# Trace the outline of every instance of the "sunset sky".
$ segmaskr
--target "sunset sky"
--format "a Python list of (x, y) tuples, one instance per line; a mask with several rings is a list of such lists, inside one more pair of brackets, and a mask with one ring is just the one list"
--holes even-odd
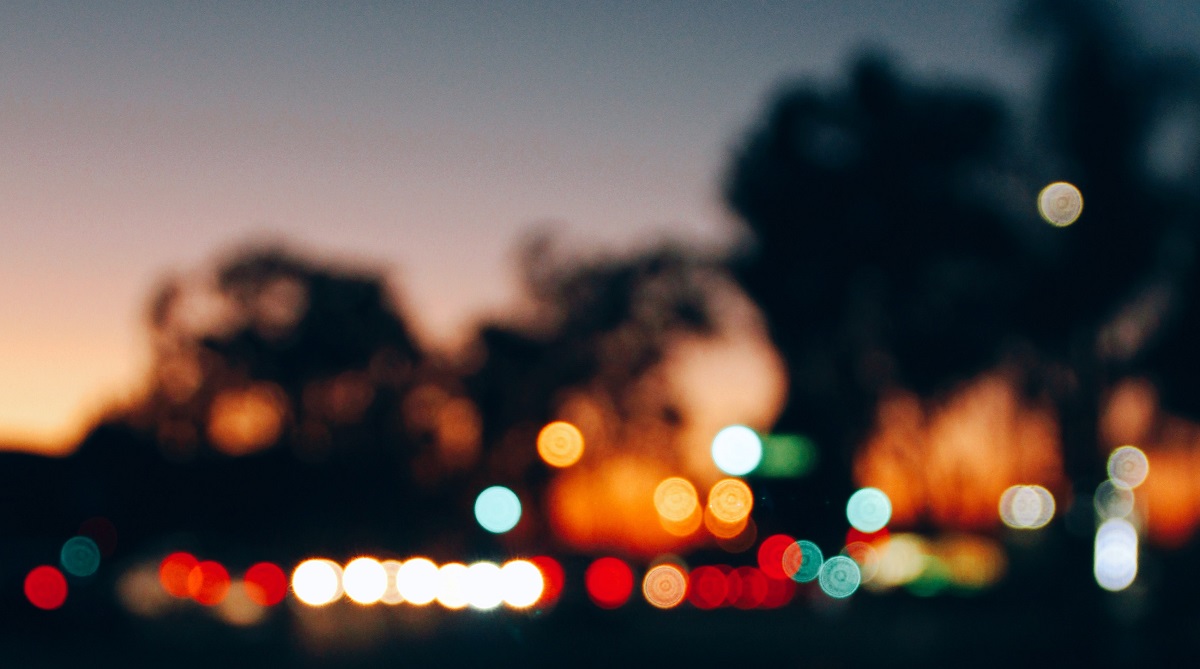
[[(732, 145), (758, 114), (773, 84), (797, 76), (832, 81), (862, 43), (885, 45), (915, 74), (977, 80), (1027, 99), (1037, 76), (1037, 52), (1013, 36), (1010, 3), (951, 0), (814, 0), (806, 2), (522, 2), (518, 3), (14, 2), (0, 6), (0, 311), (0, 444), (52, 450), (74, 438), (95, 410), (135, 389), (147, 360), (142, 314), (154, 283), (169, 272), (195, 270), (234, 245), (261, 238), (288, 240), (317, 256), (365, 262), (386, 271), (426, 344), (447, 346), (476, 317), (501, 310), (514, 299), (513, 250), (522, 233), (538, 222), (555, 221), (567, 249), (625, 249), (669, 236), (711, 246), (730, 242), (738, 230), (721, 207), (718, 181)], [(1145, 3), (1133, 19), (1141, 36), (1160, 44), (1184, 44), (1200, 31), (1194, 2)]]

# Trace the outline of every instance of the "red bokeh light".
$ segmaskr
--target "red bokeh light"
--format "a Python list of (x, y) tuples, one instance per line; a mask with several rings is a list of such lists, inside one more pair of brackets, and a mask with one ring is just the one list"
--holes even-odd
[(529, 559), (539, 570), (543, 576), (544, 586), (543, 592), (538, 601), (538, 606), (546, 606), (555, 603), (561, 594), (565, 579), (565, 573), (560, 563), (552, 557), (546, 556), (538, 556)]
[(889, 538), (889, 529), (885, 527), (873, 533), (864, 533), (852, 527), (848, 531), (846, 537), (845, 546), (857, 542), (864, 542), (870, 544), (875, 544)]
[(24, 582), (24, 591), (27, 598), (32, 605), (43, 610), (53, 610), (62, 606), (67, 596), (68, 590), (66, 579), (60, 571), (55, 567), (43, 565), (35, 568), (29, 572)]
[(736, 569), (728, 575), (729, 587), (728, 602), (733, 606), (740, 609), (752, 609), (761, 606), (766, 599), (768, 588), (768, 580), (758, 568), (744, 566)]
[(784, 568), (783, 556), (788, 547), (795, 543), (795, 539), (787, 535), (781, 534), (776, 534), (765, 539), (760, 546), (757, 554), (758, 564), (764, 575), (772, 579), (791, 580)]
[(184, 552), (177, 552), (169, 555), (160, 563), (159, 578), (164, 590), (173, 596), (180, 598), (189, 597), (188, 578), (193, 568), (197, 567), (198, 561), (192, 554)]
[(214, 606), (222, 602), (230, 589), (231, 581), (227, 570), (220, 564), (214, 561), (204, 561), (197, 564), (187, 576), (187, 593), (197, 602), (206, 606)]
[(688, 600), (697, 608), (704, 610), (716, 609), (724, 604), (728, 593), (728, 585), (726, 572), (716, 566), (701, 566), (692, 571), (689, 580)]
[(790, 578), (781, 579), (771, 578), (767, 578), (767, 592), (761, 604), (761, 608), (777, 608), (785, 606), (791, 602), (797, 590), (797, 583)]
[(254, 565), (247, 569), (243, 579), (243, 586), (249, 599), (262, 606), (273, 606), (280, 603), (286, 595), (288, 587), (288, 577), (279, 566), (268, 562), (263, 562)]
[(596, 560), (588, 568), (585, 574), (585, 583), (589, 596), (596, 605), (602, 608), (611, 609), (619, 608), (627, 602), (632, 593), (634, 582), (632, 571), (626, 563), (616, 557), (604, 557)]

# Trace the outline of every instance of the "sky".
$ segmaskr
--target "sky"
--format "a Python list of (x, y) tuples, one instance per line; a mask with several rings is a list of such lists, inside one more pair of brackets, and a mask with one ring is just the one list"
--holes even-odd
[[(518, 297), (514, 249), (531, 226), (552, 226), (565, 249), (582, 252), (627, 250), (669, 238), (717, 249), (734, 241), (740, 230), (720, 201), (720, 180), (729, 155), (780, 82), (801, 78), (834, 83), (863, 44), (885, 47), (915, 76), (980, 82), (1015, 96), (1029, 96), (1038, 76), (1034, 50), (1013, 35), (1011, 3), (952, 0), (815, 0), (791, 2), (602, 2), (276, 3), (214, 2), (7, 2), (0, 6), (0, 218), (0, 444), (56, 452), (76, 438), (99, 409), (136, 391), (149, 362), (143, 315), (152, 289), (163, 276), (207, 267), (224, 252), (254, 240), (284, 240), (317, 257), (364, 263), (384, 271), (421, 338), (429, 346), (452, 346), (480, 316), (499, 314)], [(1161, 44), (1184, 44), (1200, 31), (1196, 6), (1166, 1), (1139, 4), (1136, 28)]]

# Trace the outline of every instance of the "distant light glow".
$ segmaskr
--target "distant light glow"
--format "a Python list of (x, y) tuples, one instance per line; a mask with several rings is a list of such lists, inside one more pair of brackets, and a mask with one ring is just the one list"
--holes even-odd
[(85, 536), (76, 536), (67, 540), (62, 547), (60, 553), (60, 562), (63, 568), (68, 574), (79, 577), (85, 577), (93, 575), (99, 568), (101, 560), (101, 554), (98, 546), (94, 540)]
[(1082, 212), (1083, 204), (1082, 194), (1075, 185), (1065, 182), (1054, 182), (1043, 188), (1038, 197), (1038, 208), (1041, 215), (1047, 222), (1058, 227), (1069, 226), (1077, 220)]
[(1103, 520), (1127, 517), (1134, 509), (1135, 498), (1132, 490), (1118, 486), (1111, 480), (1106, 480), (1098, 486), (1094, 496), (1094, 505), (1098, 516)]
[(385, 560), (381, 563), (387, 575), (387, 584), (383, 595), (380, 599), (381, 602), (388, 605), (395, 605), (404, 602), (404, 598), (398, 588), (396, 579), (403, 562), (395, 560)]
[(465, 608), (469, 603), (468, 567), (464, 564), (452, 562), (445, 564), (438, 568), (437, 581), (437, 590), (436, 601), (445, 608), (455, 610)]
[(231, 587), (231, 579), (225, 567), (216, 561), (200, 561), (190, 572), (187, 580), (188, 594), (198, 603), (205, 606), (215, 606), (221, 603), (227, 595)]
[(1120, 591), (1130, 586), (1136, 578), (1138, 569), (1138, 539), (1136, 529), (1129, 521), (1122, 519), (1110, 519), (1102, 524), (1097, 530), (1094, 548), (1094, 578), (1102, 588), (1111, 591)]
[(520, 609), (531, 607), (541, 599), (546, 589), (547, 579), (537, 565), (530, 561), (522, 560), (512, 560), (503, 565), (500, 569), (499, 578), (501, 600), (510, 607)]
[(37, 608), (44, 610), (54, 610), (60, 608), (65, 602), (68, 592), (68, 586), (65, 577), (57, 568), (48, 565), (44, 565), (35, 568), (28, 573), (24, 581), (24, 592), (28, 601)]
[(663, 609), (670, 609), (676, 607), (685, 599), (687, 592), (687, 577), (681, 568), (673, 564), (661, 564), (648, 570), (643, 579), (642, 590), (646, 601), (656, 608)]
[(269, 562), (260, 562), (248, 568), (243, 577), (242, 584), (249, 599), (253, 602), (264, 607), (277, 605), (285, 598), (288, 585), (287, 576), (279, 566)]
[(298, 599), (303, 603), (310, 606), (324, 606), (337, 600), (342, 594), (341, 578), (342, 574), (340, 565), (329, 560), (321, 559), (311, 559), (301, 562), (292, 573), (292, 589)]
[(522, 509), (518, 496), (509, 488), (502, 486), (492, 486), (481, 492), (476, 499), (474, 510), (477, 522), (486, 530), (495, 534), (503, 534), (513, 529), (520, 520)]
[(573, 465), (581, 459), (584, 451), (584, 441), (582, 433), (575, 425), (564, 421), (556, 421), (548, 424), (540, 431), (537, 440), (537, 450), (542, 460), (553, 467), (564, 468)]
[(384, 595), (387, 589), (388, 577), (387, 571), (379, 561), (369, 557), (360, 557), (351, 561), (345, 566), (342, 576), (342, 582), (345, 594), (350, 600), (356, 603), (366, 605), (378, 602)]
[(999, 504), (999, 512), (1002, 522), (1009, 527), (1014, 529), (1031, 530), (1043, 528), (1052, 520), (1056, 510), (1056, 505), (1053, 495), (1044, 487), (1037, 485), (1014, 485), (1004, 491), (1001, 496)]
[(1115, 449), (1108, 459), (1107, 468), (1110, 478), (1116, 486), (1131, 490), (1136, 488), (1144, 482), (1149, 472), (1149, 465), (1148, 458), (1142, 450), (1132, 445), (1126, 445)]
[(418, 606), (428, 605), (436, 599), (438, 592), (438, 566), (428, 558), (417, 557), (405, 561), (397, 571), (395, 579), (397, 590), (405, 601)]
[(101, 516), (96, 516), (86, 520), (80, 525), (78, 533), (95, 541), (102, 558), (111, 556), (116, 548), (118, 536), (116, 528), (108, 518)]
[(821, 550), (815, 543), (807, 540), (800, 540), (787, 547), (782, 557), (782, 563), (783, 571), (794, 580), (800, 582), (809, 582), (817, 578), (824, 560)]
[(174, 552), (164, 558), (159, 567), (159, 579), (165, 591), (177, 598), (189, 598), (188, 585), (188, 576), (199, 561), (195, 556), (185, 552)]
[(791, 575), (784, 570), (784, 555), (788, 548), (796, 543), (795, 538), (782, 534), (777, 534), (766, 538), (760, 545), (757, 555), (758, 565), (765, 575), (773, 579), (790, 579)]
[(708, 500), (708, 508), (716, 519), (724, 523), (737, 523), (748, 517), (753, 507), (753, 493), (747, 484), (740, 480), (730, 478), (717, 481), (710, 490)]
[(892, 512), (892, 506), (889, 498), (883, 491), (877, 488), (868, 487), (860, 489), (851, 495), (847, 503), (846, 512), (849, 523), (856, 529), (865, 533), (874, 533), (885, 527), (890, 520)]
[(500, 606), (504, 599), (506, 593), (502, 579), (502, 571), (499, 566), (491, 562), (481, 561), (469, 565), (466, 572), (465, 579), (467, 602), (471, 608), (479, 610), (491, 610)]
[(734, 476), (743, 476), (753, 471), (761, 462), (763, 455), (763, 447), (762, 440), (754, 430), (742, 425), (733, 425), (725, 428), (718, 432), (712, 443), (712, 455), (714, 463), (724, 473)]
[(695, 515), (699, 505), (698, 495), (694, 486), (687, 480), (680, 477), (670, 477), (659, 483), (655, 490), (654, 497), (655, 508), (662, 518), (673, 523), (683, 523)]
[(799, 435), (781, 434), (764, 436), (762, 440), (763, 450), (763, 459), (755, 471), (756, 475), (772, 478), (798, 478), (807, 475), (815, 466), (817, 459), (817, 449), (811, 440)]
[(216, 607), (215, 612), (217, 617), (227, 624), (238, 627), (248, 627), (260, 623), (265, 617), (265, 609), (263, 605), (251, 598), (250, 593), (254, 592), (253, 588), (247, 588), (244, 581), (238, 581), (233, 583), (227, 595)]
[(603, 557), (594, 561), (585, 572), (585, 584), (589, 597), (597, 606), (607, 609), (614, 609), (623, 606), (632, 594), (634, 583), (632, 569), (623, 561), (614, 557)]
[(927, 542), (918, 535), (904, 533), (893, 535), (877, 549), (880, 553), (879, 568), (871, 584), (881, 588), (891, 587), (905, 584), (920, 576), (925, 567), (924, 559), (928, 553)]
[(839, 599), (848, 597), (856, 591), (862, 580), (859, 565), (852, 559), (841, 554), (827, 559), (820, 569), (818, 579), (820, 587), (828, 596)]
[(732, 522), (726, 522), (719, 519), (713, 512), (711, 508), (706, 508), (704, 513), (703, 522), (705, 526), (713, 537), (719, 540), (730, 540), (735, 538), (742, 534), (748, 527), (750, 520), (749, 516), (744, 517), (738, 521)]
[(728, 581), (726, 572), (715, 566), (702, 566), (692, 570), (689, 580), (689, 590), (687, 596), (690, 603), (698, 609), (707, 610), (718, 608), (725, 603), (728, 593)]

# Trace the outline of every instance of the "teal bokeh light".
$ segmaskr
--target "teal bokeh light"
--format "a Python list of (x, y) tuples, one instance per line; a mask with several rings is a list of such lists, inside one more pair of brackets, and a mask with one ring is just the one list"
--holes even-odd
[(84, 577), (93, 575), (99, 568), (101, 557), (97, 544), (90, 538), (82, 536), (75, 536), (65, 542), (60, 552), (60, 561), (65, 571), (73, 576)]
[(815, 543), (807, 540), (800, 540), (795, 543), (795, 548), (800, 554), (800, 566), (791, 577), (798, 582), (810, 582), (818, 577), (824, 560), (821, 550)]
[(857, 563), (852, 558), (840, 555), (832, 557), (821, 566), (819, 574), (819, 586), (828, 596), (839, 599), (848, 597), (856, 591), (861, 582), (861, 572)]
[(885, 527), (890, 520), (892, 509), (890, 500), (884, 492), (876, 488), (862, 488), (854, 493), (850, 498), (847, 504), (846, 511), (848, 521), (855, 529), (868, 534), (876, 532)]
[(482, 491), (476, 499), (474, 511), (477, 522), (486, 530), (495, 534), (502, 534), (511, 530), (520, 520), (522, 509), (518, 496), (509, 488), (502, 486), (493, 486)]

